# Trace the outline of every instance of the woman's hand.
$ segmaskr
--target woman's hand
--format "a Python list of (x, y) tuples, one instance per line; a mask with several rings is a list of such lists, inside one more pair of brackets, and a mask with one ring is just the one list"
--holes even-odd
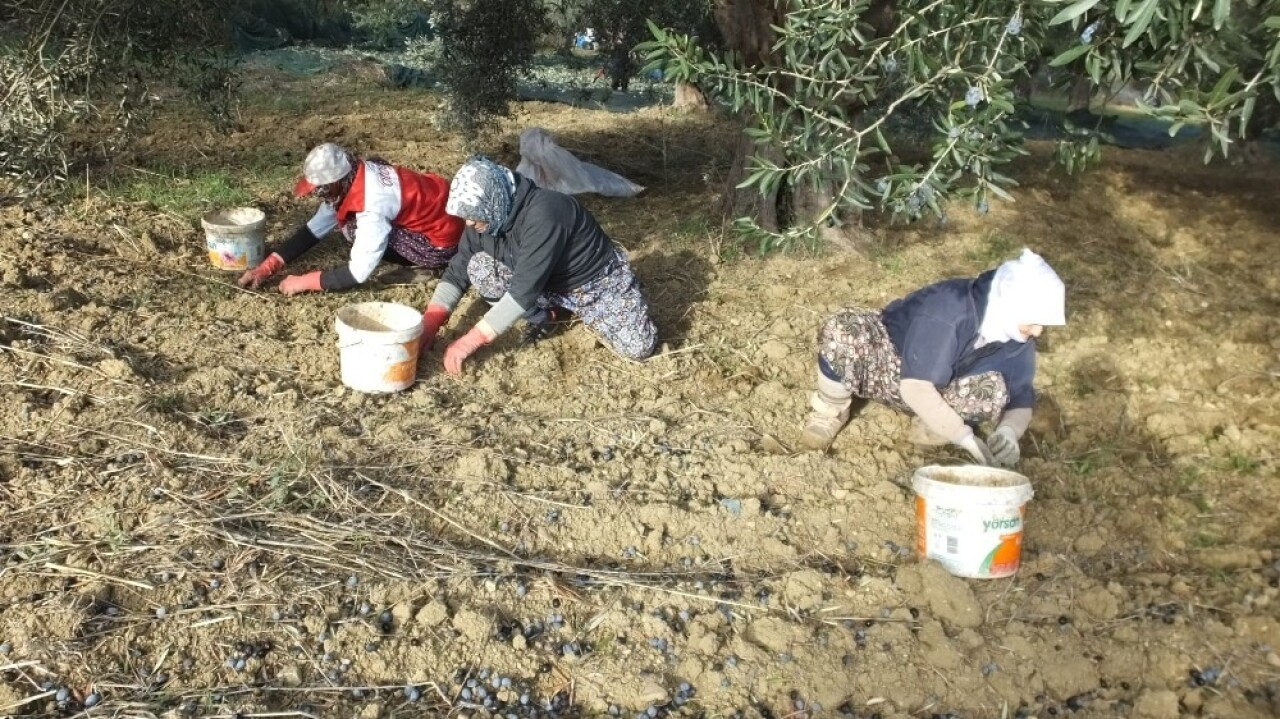
[(317, 270), (303, 275), (289, 275), (280, 284), (279, 288), (281, 293), (287, 296), (291, 296), (307, 292), (322, 292), (321, 281), (321, 271)]
[(987, 466), (995, 466), (996, 461), (986, 443), (971, 433), (955, 442), (956, 445), (966, 450), (971, 456), (976, 464)]
[(273, 253), (256, 267), (248, 270), (238, 279), (238, 286), (251, 289), (257, 289), (275, 274), (285, 267), (285, 260), (277, 253)]
[(449, 309), (440, 304), (429, 304), (423, 315), (423, 329), (420, 347), (421, 352), (429, 351), (432, 347), (440, 329), (448, 319), (451, 313)]
[(988, 438), (988, 446), (997, 466), (1009, 468), (1017, 464), (1020, 459), (1020, 449), (1018, 437), (1014, 429), (1001, 424)]
[(447, 373), (455, 377), (461, 374), (463, 362), (481, 347), (491, 342), (497, 336), (482, 319), (480, 322), (465, 335), (451, 344), (446, 351), (444, 358), (444, 366)]

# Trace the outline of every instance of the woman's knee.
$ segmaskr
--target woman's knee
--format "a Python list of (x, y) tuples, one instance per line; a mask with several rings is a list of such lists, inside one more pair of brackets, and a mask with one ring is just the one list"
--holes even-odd
[(470, 259), (467, 266), (468, 276), (472, 284), (483, 297), (499, 297), (506, 292), (507, 281), (503, 276), (500, 265), (491, 255), (482, 252), (474, 254)]
[(635, 361), (642, 361), (652, 356), (657, 348), (657, 330), (651, 319), (645, 317), (642, 321), (609, 328), (597, 327), (591, 328), (604, 343), (622, 357)]

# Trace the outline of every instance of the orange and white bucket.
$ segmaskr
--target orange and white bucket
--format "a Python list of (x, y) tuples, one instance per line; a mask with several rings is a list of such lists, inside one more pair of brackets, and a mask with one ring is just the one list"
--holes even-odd
[(415, 308), (395, 303), (379, 302), (366, 302), (347, 306), (338, 311), (335, 323), (338, 339), (341, 380), (343, 384), (357, 391), (369, 393), (387, 393), (401, 391), (411, 386), (416, 378), (423, 316)]
[(927, 466), (916, 471), (911, 484), (916, 495), (917, 533), (917, 552), (922, 557), (935, 560), (955, 576), (980, 579), (1009, 577), (1016, 573), (1020, 564), (1026, 506), (1034, 494), (1029, 478), (1015, 472), (983, 466), (970, 465), (953, 467)]
[(201, 223), (205, 231), (207, 252), (211, 263), (215, 268), (228, 271), (242, 271), (256, 267), (263, 261), (265, 253), (265, 213), (255, 208), (242, 207), (212, 212), (203, 217)]

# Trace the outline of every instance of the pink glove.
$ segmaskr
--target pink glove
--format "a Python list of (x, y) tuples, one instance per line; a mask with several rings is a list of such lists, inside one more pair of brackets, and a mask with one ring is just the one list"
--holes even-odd
[(289, 275), (280, 284), (279, 288), (281, 293), (290, 296), (307, 292), (322, 292), (321, 281), (321, 271), (317, 270), (303, 275)]
[(257, 289), (271, 277), (285, 267), (285, 260), (277, 253), (273, 253), (256, 267), (248, 270), (238, 279), (238, 286), (253, 289)]
[(425, 352), (431, 349), (439, 331), (451, 314), (450, 310), (439, 304), (429, 304), (423, 315), (423, 331), (421, 339), (421, 351)]
[(447, 348), (444, 358), (444, 365), (447, 372), (454, 377), (461, 375), (463, 361), (473, 354), (481, 347), (492, 341), (476, 326), (462, 337), (454, 342)]

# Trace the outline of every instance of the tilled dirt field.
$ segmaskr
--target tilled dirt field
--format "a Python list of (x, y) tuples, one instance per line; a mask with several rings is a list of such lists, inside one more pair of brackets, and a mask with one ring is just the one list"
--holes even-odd
[[(480, 353), (460, 382), (442, 374), (439, 350), (423, 359), (419, 384), (398, 396), (360, 396), (340, 386), (332, 320), (342, 305), (371, 298), (423, 306), (432, 287), (388, 281), (345, 295), (295, 297), (241, 291), (208, 264), (194, 217), (82, 190), (65, 204), (0, 208), (0, 680), (0, 715), (201, 716), (535, 716), (992, 717), (1270, 717), (1280, 711), (1280, 569), (1275, 452), (1280, 443), (1280, 350), (1274, 165), (1202, 166), (1189, 157), (1112, 151), (1104, 168), (1077, 181), (1048, 172), (1045, 146), (1021, 164), (1019, 201), (982, 217), (958, 208), (944, 227), (877, 228), (866, 255), (746, 257), (710, 223), (733, 132), (709, 119), (648, 110), (626, 117), (531, 103), (520, 107), (498, 156), (514, 165), (515, 132), (532, 123), (551, 129), (564, 145), (651, 188), (638, 200), (585, 199), (631, 256), (654, 304), (665, 349), (644, 365), (616, 359), (578, 325), (533, 348), (517, 348), (513, 336)], [(913, 556), (912, 470), (960, 456), (907, 443), (905, 417), (869, 406), (826, 453), (793, 451), (812, 376), (815, 332), (823, 316), (844, 304), (878, 305), (937, 278), (978, 273), (1026, 245), (1044, 253), (1068, 282), (1069, 326), (1051, 330), (1040, 363), (1041, 403), (1019, 468), (1034, 482), (1022, 571), (1013, 580), (960, 581)], [(376, 92), (327, 79), (265, 81), (277, 100), (246, 111), (243, 131), (224, 139), (182, 121), (160, 126), (126, 166), (247, 167), (270, 157), (295, 166), (312, 143), (330, 139), (410, 165), (450, 173), (464, 159), (458, 142), (431, 129), (429, 96)], [(269, 187), (248, 178), (277, 238), (309, 212), (283, 185)], [(306, 268), (340, 262), (343, 250), (333, 240)], [(481, 309), (465, 306), (445, 334), (474, 322)]]

